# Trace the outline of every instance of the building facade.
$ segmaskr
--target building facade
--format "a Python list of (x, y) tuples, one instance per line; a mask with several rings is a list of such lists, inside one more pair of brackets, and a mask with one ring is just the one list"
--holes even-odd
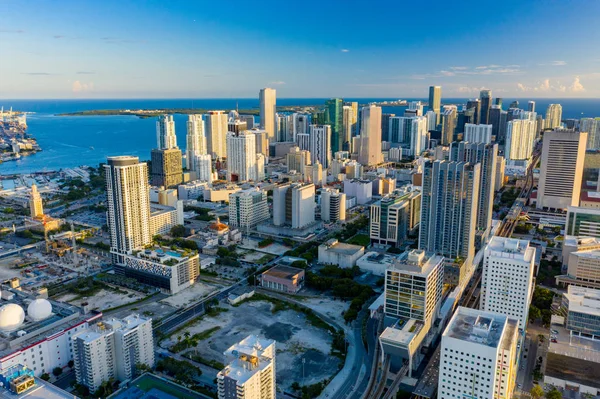
[(264, 190), (256, 189), (249, 189), (230, 194), (229, 199), (229, 226), (233, 228), (238, 228), (246, 230), (252, 229), (258, 224), (269, 219), (269, 206), (267, 200), (267, 194)]
[(177, 148), (177, 145), (175, 131), (175, 124), (172, 115), (163, 115), (158, 118), (156, 123), (157, 149), (166, 149)]
[(360, 152), (358, 154), (358, 162), (366, 166), (373, 166), (382, 162), (383, 160), (381, 149), (381, 118), (382, 112), (381, 108), (373, 105), (362, 107), (361, 112)]
[(256, 142), (254, 135), (249, 131), (244, 131), (239, 133), (235, 133), (231, 132), (227, 134), (227, 145), (226, 149), (227, 155), (227, 181), (233, 182), (258, 181)]
[(151, 151), (151, 181), (153, 186), (169, 188), (175, 188), (183, 182), (182, 153), (178, 148), (172, 148), (168, 149), (155, 149)]
[(276, 141), (276, 90), (271, 88), (264, 88), (259, 91), (260, 113), (260, 127), (267, 132), (269, 140), (273, 142)]

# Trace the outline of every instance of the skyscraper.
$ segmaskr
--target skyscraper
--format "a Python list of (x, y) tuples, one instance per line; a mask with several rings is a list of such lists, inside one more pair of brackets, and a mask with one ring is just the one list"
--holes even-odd
[(481, 124), (489, 124), (489, 113), (491, 108), (492, 98), (492, 94), (491, 90), (485, 89), (480, 91), (480, 96), (481, 106), (480, 113), (478, 121)]
[(491, 106), (490, 112), (489, 123), (492, 127), (491, 135), (494, 137), (496, 142), (503, 142), (505, 135), (505, 131), (502, 131), (500, 127), (501, 125), (501, 119), (502, 113), (506, 114), (506, 112), (501, 110), (501, 106), (496, 104)]
[(517, 342), (519, 342), (518, 325), (518, 320), (505, 315), (462, 307), (458, 307), (442, 335), (437, 399), (465, 398), (498, 399), (512, 399), (516, 378), (518, 361)]
[(460, 162), (468, 162), (472, 164), (480, 163), (480, 183), (477, 187), (478, 191), (477, 218), (476, 227), (479, 234), (486, 238), (490, 231), (491, 227), (493, 209), (497, 162), (498, 144), (463, 142), (452, 143), (450, 149), (450, 160)]
[(479, 99), (474, 99), (476, 100), (469, 100), (466, 105), (466, 109), (468, 110), (472, 110), (473, 112), (474, 118), (472, 122), (470, 123), (475, 124), (479, 124), (480, 122), (480, 115), (481, 103)]
[(373, 166), (382, 162), (381, 141), (381, 117), (382, 111), (380, 107), (372, 105), (361, 108), (361, 130), (360, 151), (358, 159), (358, 162), (366, 166)]
[(426, 117), (391, 117), (388, 124), (389, 126), (389, 141), (394, 144), (400, 144), (403, 149), (403, 155), (418, 157), (427, 147), (428, 136), (427, 125), (427, 121)]
[(32, 183), (31, 189), (31, 193), (29, 201), (30, 213), (31, 218), (39, 218), (44, 215), (43, 208), (43, 204), (41, 196), (37, 189), (37, 185)]
[(528, 104), (528, 111), (531, 112), (535, 112), (535, 105), (536, 105), (535, 101), (529, 101)]
[(580, 132), (560, 130), (547, 131), (544, 135), (541, 162), (541, 169), (538, 188), (537, 208), (567, 209), (568, 206), (579, 206), (585, 156), (588, 134), (584, 132)]
[(515, 165), (515, 161), (523, 161), (531, 158), (536, 135), (535, 129), (536, 127), (536, 122), (522, 119), (515, 119), (507, 122), (506, 135), (505, 157), (509, 164)]
[(353, 107), (344, 105), (343, 108), (343, 125), (342, 129), (343, 143), (343, 150), (347, 151), (352, 152), (351, 144), (352, 142), (352, 138), (356, 129), (356, 124), (353, 112), (354, 112)]
[(530, 302), (533, 294), (533, 278), (535, 267), (536, 249), (529, 245), (530, 241), (494, 236), (485, 248), (484, 255), (480, 309), (484, 311), (499, 313), (519, 320), (519, 328), (524, 331), (527, 325)]
[(562, 114), (562, 106), (559, 104), (549, 104), (546, 112), (545, 125), (545, 129), (553, 129), (557, 128), (561, 126)]
[(207, 153), (205, 131), (205, 124), (202, 115), (188, 115), (186, 142), (186, 165), (188, 170), (194, 172), (198, 171), (199, 164), (198, 157), (208, 154)]
[(445, 105), (443, 111), (441, 121), (442, 126), (441, 145), (449, 145), (454, 139), (455, 130), (457, 121), (457, 107), (452, 105)]
[(436, 115), (436, 124), (437, 126), (440, 122), (441, 97), (442, 96), (441, 91), (441, 86), (429, 86), (429, 110), (433, 110)]
[(359, 114), (358, 102), (348, 102), (344, 104), (352, 108), (352, 118), (351, 120), (354, 126), (354, 128), (352, 132), (352, 136), (356, 136), (360, 134), (359, 133), (360, 127), (358, 122)]
[(480, 164), (474, 164), (463, 162), (435, 161), (428, 161), (424, 164), (423, 173), (422, 209), (419, 237), (419, 248), (429, 252), (434, 252), (452, 259), (459, 257), (466, 259), (472, 258), (474, 253), (477, 210), (479, 199), (480, 172), (481, 168)]
[(273, 190), (273, 224), (277, 226), (288, 225), (294, 228), (302, 228), (307, 226), (315, 221), (315, 185), (311, 183), (287, 183), (275, 187)]
[(177, 185), (181, 184), (183, 180), (182, 169), (182, 156), (181, 151), (177, 148), (172, 148), (168, 149), (154, 149), (151, 153), (151, 182), (153, 186), (168, 188), (176, 188)]
[(110, 235), (112, 259), (119, 259), (119, 254), (127, 254), (150, 243), (152, 239), (149, 222), (150, 218), (150, 206), (147, 164), (139, 162), (138, 157), (128, 156), (119, 156), (115, 157), (109, 157), (104, 167), (106, 183), (107, 207), (107, 223)]
[(222, 111), (209, 111), (206, 117), (206, 124), (205, 122), (207, 145), (207, 151), (213, 158), (215, 160), (226, 157), (226, 135), (228, 127), (228, 116)]
[(276, 136), (276, 90), (269, 88), (262, 88), (259, 93), (260, 109), (260, 127), (267, 131), (270, 142), (275, 142)]
[(276, 341), (268, 340), (251, 335), (229, 348), (224, 354), (228, 362), (224, 369), (217, 374), (218, 399), (276, 399), (276, 365), (275, 361), (276, 353)]
[(323, 188), (321, 191), (321, 219), (325, 222), (334, 222), (346, 220), (346, 193), (341, 193), (338, 189), (328, 188)]
[(342, 150), (343, 148), (344, 139), (342, 130), (343, 122), (343, 100), (339, 98), (333, 98), (325, 101), (326, 111), (326, 122), (324, 123), (331, 125), (331, 148), (332, 154)]
[(492, 140), (492, 124), (484, 125), (479, 125), (467, 123), (465, 126), (463, 140), (473, 143), (485, 143), (489, 144)]
[(239, 182), (254, 181), (258, 180), (257, 169), (256, 137), (249, 131), (245, 131), (238, 134), (231, 132), (227, 133), (227, 181)]
[(396, 114), (382, 114), (382, 125), (381, 123), (382, 129), (382, 141), (386, 141), (388, 142), (390, 141), (389, 128), (389, 123), (391, 118), (396, 116), (394, 115)]
[(161, 115), (158, 119), (156, 123), (157, 147), (159, 149), (165, 149), (176, 148), (177, 146), (175, 131), (175, 126), (174, 121), (172, 115)]
[(583, 132), (587, 132), (588, 134), (587, 149), (591, 149), (595, 150), (600, 149), (600, 118), (582, 118), (580, 121), (579, 131)]
[(309, 149), (311, 156), (311, 163), (314, 164), (319, 161), (323, 168), (328, 168), (330, 163), (332, 154), (331, 149), (331, 126), (327, 125), (310, 125), (309, 130), (309, 143), (310, 147)]

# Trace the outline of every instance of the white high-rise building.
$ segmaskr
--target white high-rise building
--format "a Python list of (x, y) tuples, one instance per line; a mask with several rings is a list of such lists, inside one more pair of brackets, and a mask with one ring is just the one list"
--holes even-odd
[(425, 115), (425, 116), (427, 120), (427, 127), (428, 131), (436, 130), (437, 124), (437, 115), (433, 110), (429, 110)]
[(418, 116), (419, 117), (393, 117), (389, 118), (389, 131), (390, 141), (393, 143), (399, 143), (403, 149), (402, 154), (406, 156), (411, 156), (418, 157), (427, 147), (428, 136), (427, 123), (427, 118)]
[(520, 329), (525, 330), (527, 324), (529, 308), (533, 293), (533, 276), (535, 268), (535, 259), (536, 249), (529, 245), (529, 241), (502, 237), (493, 236), (485, 248), (483, 268), (480, 310), (503, 314), (518, 319)]
[(530, 159), (533, 151), (533, 148), (536, 137), (536, 122), (522, 119), (514, 119), (507, 123), (505, 158), (508, 162), (513, 161), (522, 161)]
[[(310, 141), (310, 146), (309, 150), (311, 155), (311, 161), (314, 165), (318, 161), (320, 162), (323, 168), (328, 168), (331, 160), (331, 125), (310, 125), (309, 129)], [(302, 146), (299, 147), (303, 150)]]
[(233, 193), (229, 195), (229, 226), (242, 229), (249, 229), (253, 228), (258, 224), (269, 219), (269, 206), (267, 200), (267, 195), (266, 191), (258, 189), (249, 189)]
[(492, 141), (492, 124), (485, 125), (477, 124), (473, 124), (467, 123), (464, 128), (464, 132), (463, 141), (474, 143), (481, 143), (490, 144)]
[(205, 181), (211, 183), (213, 180), (212, 164), (212, 160), (211, 155), (207, 154), (202, 155), (198, 155), (193, 158), (193, 169), (192, 169), (195, 174), (195, 180)]
[(518, 339), (518, 320), (505, 315), (462, 307), (458, 307), (442, 336), (440, 358), (440, 366), (438, 384), (438, 399), (472, 398), (485, 399), (512, 399), (518, 365), (517, 343)]
[(129, 156), (108, 157), (107, 163), (104, 167), (108, 210), (107, 215), (107, 223), (110, 234), (111, 246), (111, 251), (114, 261), (122, 260), (119, 255), (128, 254), (151, 243), (152, 239), (150, 224), (150, 209), (148, 172), (146, 163), (140, 163), (137, 157)]
[(280, 114), (276, 114), (276, 119), (277, 121), (276, 126), (277, 130), (276, 139), (277, 142), (289, 142), (293, 141), (293, 115)]
[(216, 160), (217, 159), (226, 157), (226, 136), (228, 128), (228, 115), (223, 112), (225, 111), (209, 111), (206, 117), (205, 125), (206, 131), (207, 152)]
[(73, 351), (73, 357), (77, 382), (89, 388), (91, 392), (96, 391), (102, 383), (112, 379), (124, 381), (129, 380), (134, 376), (137, 365), (142, 364), (150, 367), (154, 367), (154, 345), (152, 323), (152, 319), (133, 314), (122, 319), (111, 319), (97, 324), (77, 333), (72, 337)]
[(541, 162), (541, 169), (538, 187), (538, 192), (536, 208), (542, 208), (567, 209), (568, 206), (579, 206), (588, 133), (563, 130), (555, 130), (544, 132)]
[(197, 157), (208, 154), (207, 153), (205, 131), (205, 123), (202, 115), (197, 114), (188, 116), (186, 142), (186, 162), (188, 170), (196, 172), (198, 167), (198, 162)]
[(302, 150), (310, 151), (310, 134), (308, 133), (301, 133), (296, 135), (296, 141), (301, 151)]
[(166, 149), (177, 148), (177, 144), (176, 140), (174, 119), (172, 115), (163, 115), (158, 118), (156, 123), (157, 149)]
[(553, 129), (561, 127), (562, 113), (562, 106), (559, 104), (549, 104), (546, 112), (545, 125), (545, 129)]
[(217, 374), (218, 399), (276, 399), (276, 376), (275, 372), (276, 366), (276, 341), (268, 340), (251, 335), (228, 349), (224, 354), (228, 362), (227, 366)]
[(235, 182), (255, 181), (259, 179), (257, 177), (256, 138), (250, 131), (244, 131), (237, 134), (231, 132), (227, 134), (227, 180)]
[(382, 131), (381, 127), (382, 111), (381, 107), (371, 105), (362, 108), (361, 113), (360, 154), (359, 152), (358, 162), (366, 166), (374, 166), (382, 162), (383, 158), (381, 147), (382, 143)]
[(287, 184), (276, 186), (273, 190), (273, 224), (277, 226), (289, 225), (293, 228), (302, 228), (307, 226), (315, 221), (315, 185), (311, 183), (305, 184), (299, 183)]
[(309, 114), (298, 113), (294, 113), (292, 116), (292, 121), (293, 141), (297, 142), (297, 134), (304, 134), (309, 132), (310, 118)]
[(579, 130), (582, 132), (587, 132), (588, 134), (587, 149), (591, 149), (595, 150), (600, 149), (600, 118), (582, 118), (580, 121)]
[(271, 142), (275, 142), (277, 130), (276, 122), (276, 90), (271, 88), (262, 88), (259, 93), (260, 111), (260, 127), (267, 131), (269, 140)]
[(321, 219), (325, 222), (334, 222), (346, 220), (346, 195), (337, 189), (329, 188), (323, 188), (321, 191)]

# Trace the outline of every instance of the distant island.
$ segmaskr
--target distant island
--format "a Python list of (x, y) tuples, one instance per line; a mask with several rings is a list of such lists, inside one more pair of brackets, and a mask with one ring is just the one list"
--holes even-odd
[[(155, 109), (151, 110), (143, 109), (134, 110), (128, 109), (98, 110), (90, 110), (61, 113), (55, 115), (57, 116), (117, 116), (121, 115), (133, 116), (137, 116), (141, 118), (150, 118), (165, 114), (205, 114), (212, 110), (193, 108), (167, 108), (165, 109)], [(298, 112), (312, 112), (318, 105), (310, 106), (285, 106), (277, 107), (277, 111)], [(259, 109), (241, 109), (237, 111), (242, 115), (259, 115)]]

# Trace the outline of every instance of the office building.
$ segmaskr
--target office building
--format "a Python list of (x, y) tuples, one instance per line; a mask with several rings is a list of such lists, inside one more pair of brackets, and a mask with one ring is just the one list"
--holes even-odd
[(268, 133), (264, 130), (255, 128), (250, 131), (255, 137), (256, 144), (255, 146), (257, 154), (262, 154), (267, 160), (269, 156), (269, 144)]
[(421, 210), (421, 194), (418, 190), (403, 194), (395, 194), (387, 195), (370, 206), (369, 231), (370, 238), (373, 245), (380, 245), (398, 247), (406, 240), (408, 234), (415, 232), (420, 222)]
[(116, 157), (109, 157), (104, 167), (106, 183), (107, 205), (107, 223), (110, 234), (111, 244), (111, 251), (114, 260), (120, 256), (150, 244), (152, 240), (149, 223), (150, 215), (150, 209), (148, 177), (147, 167), (145, 163), (140, 163), (137, 157), (129, 156), (120, 156)]
[(483, 143), (490, 144), (492, 141), (492, 124), (484, 125), (479, 125), (475, 124), (467, 123), (464, 130), (463, 141), (474, 143)]
[(344, 140), (342, 128), (343, 126), (343, 100), (339, 98), (333, 98), (325, 101), (325, 108), (326, 124), (330, 125), (331, 129), (331, 150), (332, 154), (337, 152), (343, 150), (343, 146)]
[(276, 90), (271, 88), (262, 88), (259, 93), (260, 111), (260, 127), (265, 130), (268, 134), (269, 141), (273, 142), (276, 141)]
[(442, 300), (443, 276), (443, 257), (435, 254), (413, 249), (404, 253), (387, 268), (385, 279), (385, 300), (384, 311), (386, 315), (406, 319), (417, 319), (429, 329), (434, 321)]
[(479, 121), (481, 105), (481, 101), (478, 99), (474, 99), (476, 100), (471, 100), (467, 101), (466, 107), (465, 111), (471, 111), (473, 118), (469, 123), (477, 125), (480, 123)]
[(479, 163), (481, 168), (480, 173), (480, 183), (478, 187), (477, 224), (477, 232), (486, 238), (491, 228), (496, 180), (496, 176), (498, 144), (473, 143), (463, 142), (456, 142), (451, 144), (449, 160), (459, 162), (468, 162), (474, 164)]
[(452, 259), (459, 257), (465, 259), (471, 259), (474, 253), (477, 210), (479, 199), (479, 189), (481, 177), (481, 165), (466, 162), (428, 161), (423, 165), (423, 177), (420, 230), (419, 235), (419, 248), (429, 252), (434, 252)]
[(286, 158), (287, 172), (295, 171), (300, 174), (304, 174), (306, 166), (311, 165), (311, 156), (310, 152), (306, 150), (301, 150), (299, 147), (295, 146), (290, 149), (289, 154), (286, 154)]
[(503, 142), (505, 135), (505, 124), (507, 112), (502, 110), (500, 106), (496, 105), (492, 105), (490, 111), (489, 124), (492, 125), (492, 130), (491, 134), (495, 139), (496, 142)]
[(32, 184), (31, 188), (31, 192), (29, 201), (30, 215), (33, 218), (39, 218), (44, 216), (43, 208), (43, 204), (41, 196), (37, 189), (37, 184)]
[(258, 181), (256, 142), (256, 138), (251, 131), (245, 131), (238, 134), (232, 133), (227, 133), (227, 180), (232, 182)]
[(134, 314), (121, 319), (112, 319), (100, 322), (72, 336), (73, 352), (73, 357), (77, 382), (89, 388), (91, 392), (95, 392), (104, 381), (115, 380), (125, 381), (132, 379), (139, 364), (152, 368), (154, 364), (154, 345), (152, 323), (151, 319)]
[(441, 131), (441, 145), (449, 145), (454, 139), (455, 130), (457, 122), (457, 106), (444, 106), (441, 117), (442, 130)]
[(250, 129), (249, 130), (256, 128), (254, 127), (258, 128), (258, 125), (256, 124), (254, 119), (255, 119), (254, 115), (239, 115), (239, 119), (242, 121), (246, 122), (246, 129)]
[(565, 236), (569, 235), (572, 236), (582, 236), (600, 238), (600, 209), (577, 207), (579, 206), (569, 206), (567, 209), (567, 215), (565, 229)]
[(427, 122), (427, 130), (430, 131), (436, 130), (437, 126), (437, 115), (434, 111), (430, 110), (425, 114), (425, 115)]
[(442, 96), (441, 91), (441, 86), (429, 86), (429, 100), (428, 104), (431, 111), (435, 112), (436, 116), (436, 120), (435, 124), (437, 125), (440, 123), (441, 97)]
[(528, 111), (531, 112), (535, 112), (535, 105), (536, 105), (535, 101), (528, 101)]
[(209, 111), (206, 117), (205, 123), (206, 133), (207, 151), (212, 157), (215, 160), (226, 157), (226, 137), (228, 126), (228, 115), (223, 112), (225, 111)]
[(297, 134), (304, 134), (309, 132), (310, 118), (310, 114), (298, 113), (292, 113), (292, 127), (293, 137), (292, 141), (296, 141)]
[(293, 141), (293, 126), (292, 128), (293, 119), (292, 115), (285, 114), (281, 114), (277, 113), (276, 116), (276, 142), (288, 142)]
[(587, 150), (596, 150), (600, 149), (600, 118), (581, 118), (579, 125), (579, 131), (588, 133)]
[(238, 118), (237, 113), (232, 117), (230, 111), (230, 115), (228, 121), (228, 127), (227, 131), (229, 132), (238, 133), (248, 130), (247, 122)]
[(391, 141), (390, 138), (390, 119), (396, 115), (394, 114), (382, 114), (382, 121), (381, 119), (382, 125), (382, 141), (388, 142)]
[(356, 204), (363, 205), (371, 201), (372, 197), (373, 186), (372, 181), (368, 180), (350, 179), (345, 179), (343, 184), (343, 188), (344, 192), (348, 198), (355, 197), (356, 199)]
[(518, 320), (505, 315), (462, 307), (458, 307), (442, 336), (440, 358), (440, 365), (437, 398), (442, 399), (449, 399), (467, 397), (491, 399), (511, 399), (513, 395), (518, 365), (517, 343), (518, 339)]
[(533, 292), (533, 280), (535, 268), (536, 249), (529, 245), (529, 241), (502, 237), (493, 236), (485, 248), (484, 253), (480, 310), (502, 314), (519, 320), (519, 327), (523, 332), (527, 325), (529, 308)]
[(352, 110), (352, 117), (351, 121), (354, 125), (354, 130), (353, 128), (352, 136), (358, 136), (360, 132), (359, 133), (360, 127), (358, 122), (359, 116), (359, 111), (358, 102), (347, 102), (343, 105), (350, 106)]
[(600, 290), (580, 287), (571, 286), (568, 287), (568, 292), (563, 294), (561, 307), (565, 310), (567, 314), (565, 326), (571, 336), (576, 336), (593, 340), (600, 340)]
[(357, 123), (355, 119), (354, 110), (351, 106), (344, 105), (342, 110), (343, 114), (342, 130), (343, 144), (343, 149), (352, 153), (353, 149), (351, 148), (352, 138), (356, 129), (356, 125)]
[(249, 189), (236, 192), (229, 195), (229, 226), (232, 228), (238, 228), (248, 232), (260, 223), (269, 219), (269, 206), (267, 200), (267, 195), (266, 191), (258, 189)]
[(377, 165), (383, 161), (383, 158), (381, 150), (381, 116), (382, 112), (381, 107), (372, 105), (361, 108), (361, 113), (360, 151), (358, 158), (358, 162), (365, 166), (373, 166)]
[(567, 274), (556, 276), (556, 281), (557, 285), (571, 285), (596, 289), (600, 289), (600, 242), (598, 238), (590, 237), (582, 237), (566, 236), (564, 243), (562, 257), (563, 255), (563, 266), (567, 264)]
[(544, 136), (541, 160), (541, 169), (536, 207), (540, 209), (544, 208), (565, 209), (569, 206), (579, 206), (579, 203), (588, 133), (582, 132), (559, 130), (545, 132)]
[(549, 104), (546, 111), (545, 125), (545, 129), (555, 129), (561, 127), (562, 115), (562, 106), (559, 104)]
[(182, 157), (181, 149), (175, 148), (171, 148), (169, 149), (155, 149), (151, 151), (151, 182), (153, 186), (169, 188), (175, 188), (183, 182)]
[(275, 361), (276, 355), (276, 341), (268, 340), (251, 335), (231, 347), (224, 352), (227, 364), (217, 375), (218, 399), (276, 399), (276, 365)]
[(157, 149), (166, 149), (177, 148), (177, 144), (176, 140), (174, 119), (172, 115), (163, 115), (158, 118), (156, 123)]
[[(328, 168), (330, 164), (332, 155), (331, 148), (331, 126), (327, 125), (310, 125), (309, 130), (309, 149), (311, 156), (311, 163), (314, 164), (318, 161), (322, 166), (324, 168)], [(300, 146), (301, 150), (302, 146)]]
[(277, 186), (273, 190), (273, 224), (276, 226), (290, 225), (293, 229), (298, 229), (306, 227), (315, 221), (315, 185), (311, 183), (304, 184), (300, 183), (288, 183)]
[(492, 94), (491, 90), (485, 89), (480, 91), (480, 99), (481, 105), (478, 122), (480, 124), (490, 124), (489, 119), (489, 113), (491, 108), (492, 100)]
[[(305, 270), (303, 269), (280, 264), (277, 265), (262, 273), (259, 280), (261, 287), (271, 290), (287, 293), (296, 293), (303, 288), (305, 279)], [(303, 258), (290, 258), (297, 260), (303, 260)]]
[(321, 191), (321, 220), (325, 222), (329, 222), (346, 221), (346, 194), (343, 193), (336, 189), (330, 188), (323, 188)]
[(515, 119), (507, 122), (505, 154), (506, 161), (512, 165), (516, 163), (515, 161), (526, 161), (530, 159), (532, 154), (534, 145), (536, 138), (536, 131), (535, 133), (536, 122), (522, 119)]

